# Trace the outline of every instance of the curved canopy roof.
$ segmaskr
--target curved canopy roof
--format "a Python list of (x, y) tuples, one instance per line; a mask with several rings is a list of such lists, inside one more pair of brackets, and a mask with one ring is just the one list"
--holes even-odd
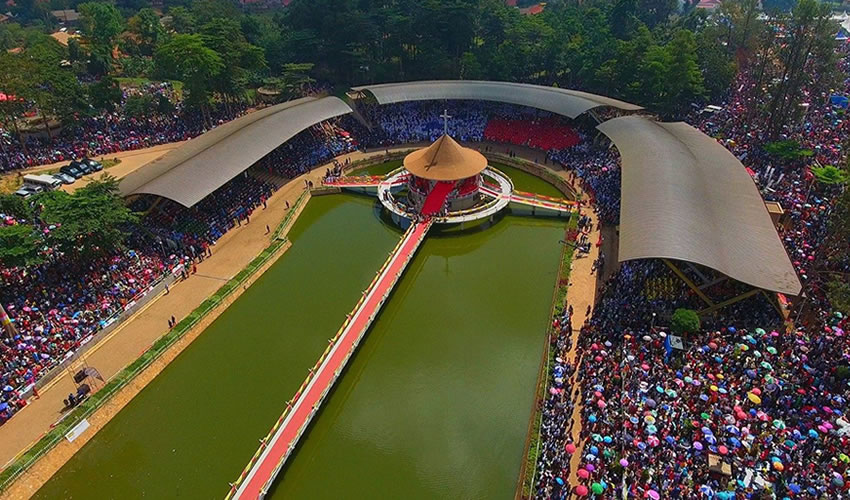
[(646, 258), (669, 258), (706, 265), (730, 277), (758, 288), (794, 295), (799, 295), (801, 285), (754, 182), (738, 159), (714, 139), (685, 123), (660, 123), (636, 115), (612, 119), (596, 127), (613, 141), (622, 156), (622, 191), (619, 250), (619, 261)]
[(354, 91), (367, 91), (372, 93), (380, 105), (407, 101), (430, 100), (480, 100), (501, 102), (531, 107), (574, 118), (590, 109), (601, 106), (610, 106), (626, 111), (635, 111), (643, 109), (639, 106), (610, 98), (579, 91), (519, 83), (465, 80), (442, 80), (393, 83), (354, 87)]
[(474, 176), (484, 170), (487, 165), (487, 159), (479, 152), (462, 146), (448, 135), (443, 135), (431, 145), (407, 155), (404, 160), (404, 167), (415, 176), (436, 181), (451, 181), (464, 179)]
[(125, 177), (120, 184), (121, 193), (125, 196), (136, 194), (152, 194), (168, 198), (189, 208), (242, 172), (279, 146), (300, 132), (320, 122), (353, 111), (346, 103), (335, 97), (314, 98), (306, 97), (254, 112), (220, 126), (192, 140)]

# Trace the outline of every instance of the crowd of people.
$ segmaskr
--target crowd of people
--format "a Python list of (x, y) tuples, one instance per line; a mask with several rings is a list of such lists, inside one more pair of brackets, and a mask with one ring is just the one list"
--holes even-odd
[[(633, 261), (621, 264), (603, 286), (589, 320), (574, 334), (571, 308), (554, 318), (550, 337), (555, 360), (548, 374), (533, 493), (539, 499), (580, 497), (661, 499), (844, 498), (850, 495), (850, 421), (844, 413), (850, 392), (850, 343), (845, 332), (850, 321), (828, 303), (819, 268), (848, 273), (847, 246), (839, 255), (823, 255), (830, 213), (841, 187), (817, 183), (808, 167), (814, 164), (845, 165), (846, 159), (842, 138), (849, 132), (844, 110), (825, 95), (808, 95), (808, 111), (801, 122), (785, 126), (780, 137), (813, 152), (812, 157), (783, 158), (763, 148), (771, 140), (752, 112), (761, 108), (765, 97), (748, 71), (742, 71), (726, 104), (710, 113), (694, 113), (689, 121), (720, 141), (746, 164), (765, 199), (779, 202), (789, 217), (778, 229), (806, 290), (808, 310), (787, 322), (761, 293), (705, 318), (696, 332), (671, 332), (670, 313), (680, 307), (695, 308), (694, 298), (666, 266), (656, 261)], [(594, 197), (595, 208), (604, 222), (615, 224), (619, 210), (619, 173), (616, 161), (584, 168), (577, 153), (587, 141), (572, 150), (551, 152), (549, 157), (573, 170)], [(732, 282), (706, 288), (707, 293), (730, 296)], [(849, 76), (848, 46), (841, 48), (840, 68)], [(850, 77), (845, 76), (844, 86), (834, 92), (850, 93)]]
[(364, 113), (373, 125), (372, 130), (359, 130), (355, 135), (364, 147), (387, 147), (391, 145), (433, 142), (441, 136), (446, 128), (452, 137), (463, 142), (474, 142), (489, 141), (533, 148), (546, 152), (572, 148), (582, 140), (580, 134), (561, 117), (541, 110), (502, 103), (460, 100), (443, 102), (429, 101), (415, 101), (376, 106), (362, 106)]
[[(185, 109), (170, 82), (153, 82), (141, 86), (122, 88), (122, 99), (114, 111), (104, 111), (93, 116), (82, 116), (72, 124), (52, 132), (52, 137), (46, 134), (41, 120), (32, 121), (32, 133), (24, 133), (24, 144), (20, 142), (13, 132), (0, 129), (0, 139), (3, 143), (0, 171), (17, 169), (86, 157), (93, 157), (189, 139), (201, 134), (210, 126), (221, 124), (243, 114), (247, 108), (243, 105), (214, 106), (207, 121), (200, 112)], [(163, 97), (172, 105), (166, 110), (155, 109), (147, 116), (134, 117), (127, 114), (125, 108), (128, 98), (140, 95)]]

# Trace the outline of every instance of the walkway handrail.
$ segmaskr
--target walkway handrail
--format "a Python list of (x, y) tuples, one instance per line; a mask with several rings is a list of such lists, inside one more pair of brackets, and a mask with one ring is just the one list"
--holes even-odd
[(272, 240), (279, 239), (281, 235), (290, 224), (297, 213), (301, 205), (308, 198), (309, 190), (305, 190), (296, 200), (291, 206), (289, 211), (284, 218), (275, 229), (272, 234)]
[[(417, 224), (411, 224), (376, 273), (374, 278), (366, 288), (349, 314), (347, 314), (346, 319), (331, 339), (317, 361), (309, 371), (307, 376), (293, 396), (287, 403), (286, 407), (271, 429), (261, 441), (261, 444), (247, 464), (236, 481), (230, 484), (231, 487), (224, 500), (231, 500), (257, 462), (269, 441), (278, 430), (289, 414), (293, 409), (293, 405), (300, 397), (317, 373), (319, 368), (324, 362), (360, 307), (374, 288), (385, 270), (391, 263), (395, 255), (417, 228)], [(274, 472), (263, 486), (263, 491), (266, 491), (293, 449), (294, 443), (287, 451), (276, 466)], [(299, 430), (293, 443), (297, 442), (309, 423), (311, 418), (308, 418)], [(359, 339), (352, 347), (342, 364), (343, 367), (359, 343)], [(320, 398), (321, 402), (334, 384), (330, 383)], [(390, 287), (382, 301), (386, 299), (393, 287)], [(377, 309), (370, 318), (370, 323), (376, 314)], [(311, 417), (319, 408), (314, 407)], [(427, 233), (427, 227), (420, 239)], [(340, 374), (336, 372), (335, 379)], [(427, 222), (430, 228), (431, 221)]]

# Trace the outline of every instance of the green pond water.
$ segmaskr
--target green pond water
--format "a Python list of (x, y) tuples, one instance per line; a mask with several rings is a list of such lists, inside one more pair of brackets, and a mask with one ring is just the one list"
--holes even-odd
[[(560, 249), (564, 219), (507, 216), (486, 228), (438, 231), (430, 233), (271, 492), (273, 498), (511, 498), (519, 469)], [(222, 498), (306, 374), (400, 236), (400, 231), (380, 220), (372, 199), (353, 195), (313, 197), (290, 234), (294, 246), (62, 468), (35, 496), (39, 498)]]

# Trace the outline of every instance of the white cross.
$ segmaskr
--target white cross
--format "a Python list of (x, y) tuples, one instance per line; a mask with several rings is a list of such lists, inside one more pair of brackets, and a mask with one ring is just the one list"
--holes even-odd
[(448, 119), (452, 117), (447, 113), (447, 109), (444, 109), (444, 113), (439, 116), (444, 119), (444, 135), (447, 135), (448, 125)]

